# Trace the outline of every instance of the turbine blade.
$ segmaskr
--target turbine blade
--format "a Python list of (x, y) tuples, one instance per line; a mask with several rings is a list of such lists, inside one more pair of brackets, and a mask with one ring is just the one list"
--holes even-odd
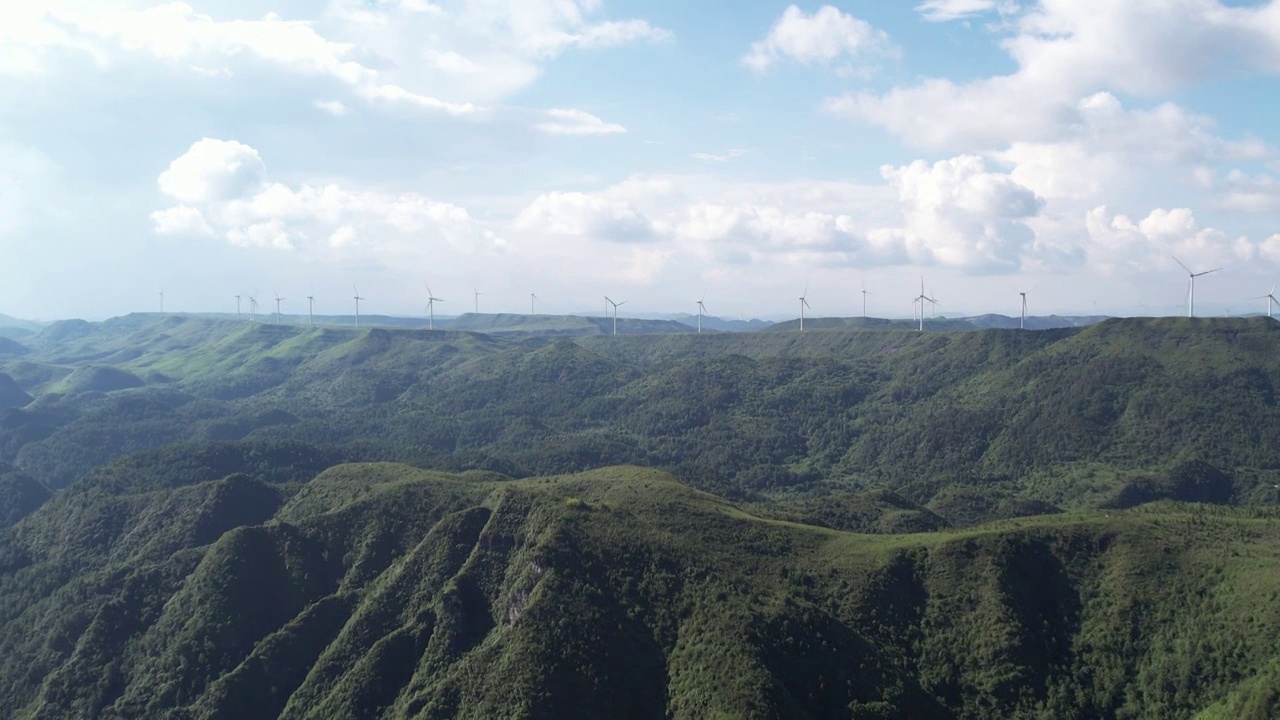
[(1180, 266), (1190, 274), (1193, 274), (1191, 270), (1175, 256), (1171, 256), (1179, 266)]

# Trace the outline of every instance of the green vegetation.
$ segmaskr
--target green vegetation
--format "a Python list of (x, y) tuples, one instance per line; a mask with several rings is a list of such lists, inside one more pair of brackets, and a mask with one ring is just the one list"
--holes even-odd
[(1271, 718), (1280, 704), (1280, 436), (1280, 334), (1265, 319), (1127, 320), (1042, 331), (929, 332), (816, 324), (798, 332), (562, 336), (534, 315), (508, 332), (286, 326), (180, 316), (134, 315), (101, 323), (61, 322), (23, 339), (26, 355), (0, 355), (0, 717), (28, 718), (408, 717), (861, 718)]

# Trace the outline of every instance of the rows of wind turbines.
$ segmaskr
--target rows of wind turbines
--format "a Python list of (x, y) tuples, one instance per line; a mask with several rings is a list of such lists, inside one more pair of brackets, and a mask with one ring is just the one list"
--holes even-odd
[[(912, 299), (913, 319), (922, 333), (925, 329), (926, 305), (930, 307), (930, 317), (936, 318), (936, 312), (939, 301), (927, 293), (922, 275), (919, 294)], [(1187, 299), (1187, 317), (1195, 317), (1195, 287), (1197, 278), (1221, 272), (1223, 267), (1195, 272), (1175, 256), (1174, 261), (1188, 274)], [(248, 300), (248, 319), (252, 322), (259, 321), (259, 304), (256, 295), (236, 294), (236, 319), (244, 319), (243, 301)], [(423, 283), (427, 291), (426, 314), (429, 329), (434, 329), (434, 312), (436, 303), (445, 302), (444, 298), (437, 297), (428, 284)], [(605, 296), (604, 317), (609, 318), (612, 309), (612, 334), (617, 335), (618, 308), (627, 303)], [(1019, 329), (1025, 329), (1028, 315), (1028, 296), (1036, 287), (1016, 293), (1020, 296)], [(798, 299), (799, 311), (799, 330), (804, 331), (807, 310), (812, 310), (808, 300), (808, 284)], [(704, 296), (696, 301), (696, 333), (703, 333), (703, 318), (709, 315)], [(1267, 317), (1272, 319), (1274, 308), (1280, 301), (1274, 294), (1279, 286), (1273, 286), (1269, 293), (1251, 299), (1267, 301)], [(367, 300), (353, 283), (353, 297), (356, 327), (360, 327), (360, 302)], [(275, 292), (273, 298), (275, 303), (274, 322), (282, 322), (282, 305), (288, 299)], [(316, 295), (310, 294), (305, 298), (308, 302), (308, 323), (314, 327)], [(862, 317), (867, 318), (867, 298), (870, 293), (864, 283), (861, 291)], [(476, 288), (473, 294), (474, 312), (480, 314), (480, 299), (484, 294)], [(530, 293), (530, 315), (537, 315), (538, 294)], [(160, 311), (164, 312), (165, 291), (159, 291)]]

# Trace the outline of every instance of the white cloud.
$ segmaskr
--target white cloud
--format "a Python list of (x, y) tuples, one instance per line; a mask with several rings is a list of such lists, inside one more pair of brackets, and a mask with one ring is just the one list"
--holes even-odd
[(198, 209), (185, 205), (179, 205), (167, 209), (153, 212), (150, 216), (153, 222), (157, 233), (163, 235), (190, 235), (213, 236), (214, 232)]
[(755, 72), (766, 72), (783, 60), (790, 59), (809, 66), (816, 65), (835, 68), (843, 72), (853, 71), (853, 61), (862, 61), (869, 57), (894, 54), (895, 50), (887, 34), (865, 22), (827, 4), (810, 16), (794, 5), (788, 7), (763, 39), (754, 43), (741, 61)]
[(186, 154), (174, 160), (158, 180), (162, 191), (183, 203), (151, 214), (157, 233), (220, 236), (232, 245), (318, 252), (337, 249), (367, 253), (385, 253), (387, 257), (416, 257), (423, 252), (422, 233), (465, 252), (500, 250), (506, 242), (471, 216), (467, 209), (412, 193), (391, 194), (374, 191), (351, 190), (338, 184), (290, 186), (267, 181), (266, 168), (257, 151), (241, 142), (205, 139), (196, 142)]
[(543, 112), (547, 121), (536, 124), (536, 129), (546, 134), (559, 135), (597, 135), (620, 134), (626, 132), (626, 128), (618, 124), (608, 123), (588, 112), (576, 109), (552, 109)]
[(1045, 202), (1006, 174), (989, 172), (982, 157), (960, 156), (931, 165), (921, 160), (905, 167), (882, 167), (883, 177), (897, 190), (905, 221), (902, 231), (909, 245), (916, 249), (916, 254), (926, 253), (938, 264), (974, 271), (1015, 271), (1021, 268), (1024, 256), (1034, 245), (1035, 233), (1026, 222), (1040, 214)]
[(194, 143), (182, 156), (174, 160), (158, 179), (158, 184), (162, 192), (183, 202), (200, 203), (231, 200), (241, 197), (262, 185), (266, 172), (266, 167), (256, 150), (238, 142), (204, 138)]
[(269, 65), (293, 74), (333, 79), (345, 85), (354, 96), (373, 103), (396, 103), (459, 116), (485, 112), (482, 103), (496, 101), (532, 83), (540, 74), (540, 64), (572, 48), (599, 49), (637, 42), (666, 42), (672, 33), (640, 19), (593, 21), (589, 18), (601, 8), (598, 0), (491, 0), (482, 3), (434, 4), (418, 0), (367, 3), (356, 0), (336, 0), (321, 17), (287, 20), (272, 12), (259, 19), (216, 19), (179, 0), (140, 9), (120, 0), (88, 4), (71, 0), (42, 0), (34, 3), (10, 3), (0, 10), (0, 74), (34, 74), (48, 71), (58, 50), (72, 49), (86, 54), (102, 67), (129, 56), (143, 56), (211, 78), (235, 77), (248, 61)]
[(335, 117), (340, 117), (348, 113), (349, 109), (346, 105), (339, 101), (333, 100), (317, 100), (312, 103), (314, 107), (326, 113)]
[(825, 108), (887, 129), (912, 145), (934, 149), (966, 151), (1000, 149), (1014, 142), (1043, 142), (1058, 139), (1078, 122), (1077, 105), (1085, 98), (1106, 90), (1148, 99), (1193, 85), (1242, 65), (1275, 74), (1280, 70), (1280, 3), (1256, 7), (1228, 7), (1219, 0), (1179, 0), (1176, 4), (1103, 0), (1043, 0), (1013, 20), (1014, 33), (1001, 44), (1018, 66), (1011, 74), (958, 83), (942, 78), (931, 78), (883, 93), (856, 93), (826, 100)]
[(1090, 243), (1087, 249), (1090, 266), (1107, 273), (1140, 272), (1156, 270), (1183, 272), (1172, 258), (1176, 257), (1196, 270), (1226, 266), (1234, 258), (1254, 253), (1253, 246), (1246, 240), (1233, 242), (1220, 230), (1200, 226), (1191, 210), (1186, 208), (1155, 209), (1145, 218), (1136, 222), (1125, 215), (1115, 213), (1105, 205), (1090, 210), (1085, 219)]
[(580, 236), (584, 238), (622, 242), (646, 242), (656, 238), (658, 232), (652, 221), (628, 202), (584, 193), (551, 192), (539, 196), (517, 216), (513, 224), (517, 229), (566, 236)]
[(933, 22), (943, 22), (964, 19), (998, 10), (1003, 14), (1008, 14), (1017, 11), (1017, 4), (1006, 0), (927, 0), (914, 8), (927, 20)]
[(696, 153), (692, 154), (692, 158), (705, 162), (724, 163), (744, 155), (747, 151), (743, 149), (732, 148), (720, 153)]

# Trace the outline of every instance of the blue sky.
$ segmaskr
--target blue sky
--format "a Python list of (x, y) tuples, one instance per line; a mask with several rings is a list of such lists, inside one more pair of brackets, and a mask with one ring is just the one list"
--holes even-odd
[(352, 283), (359, 284), (366, 312), (421, 314), (429, 282), (447, 312), (465, 311), (479, 288), (482, 311), (524, 311), (533, 291), (547, 313), (593, 310), (604, 294), (627, 299), (631, 312), (690, 312), (703, 293), (713, 314), (786, 318), (807, 284), (815, 315), (857, 315), (865, 282), (876, 316), (908, 317), (921, 274), (946, 313), (1017, 312), (1017, 290), (1030, 288), (1033, 313), (1174, 314), (1183, 307), (1187, 280), (1172, 255), (1196, 269), (1225, 268), (1196, 285), (1201, 313), (1254, 312), (1280, 275), (1280, 3), (1209, 0), (931, 0), (915, 3), (638, 2), (629, 0), (254, 0), (37, 0), (0, 9), (0, 312), (27, 317), (99, 317), (157, 308), (161, 289), (169, 311), (233, 310), (235, 294), (284, 295), (286, 311), (301, 312), (310, 293), (324, 312), (349, 312)]

